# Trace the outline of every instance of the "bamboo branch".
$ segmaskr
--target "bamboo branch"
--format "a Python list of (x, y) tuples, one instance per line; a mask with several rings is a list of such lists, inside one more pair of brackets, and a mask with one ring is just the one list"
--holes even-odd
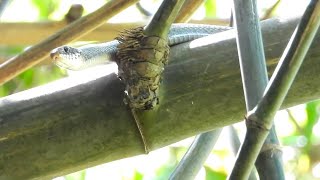
[[(279, 63), (267, 87), (264, 95), (255, 108), (250, 112), (248, 114), (246, 122), (247, 126), (247, 131), (244, 142), (242, 146), (235, 165), (229, 179), (246, 179), (250, 172), (254, 162), (259, 154), (264, 141), (266, 138), (273, 124), (273, 118), (275, 114), (279, 109), (296, 75), (315, 36), (320, 24), (320, 19), (318, 18), (320, 14), (320, 4), (318, 0), (315, 0), (310, 2), (295, 32), (293, 33), (292, 38), (283, 54)], [(282, 177), (277, 177), (277, 179), (282, 179)]]
[(281, 1), (282, 0), (276, 0), (278, 1), (274, 3), (272, 7), (267, 10), (261, 19), (264, 20), (271, 18), (272, 13), (274, 12), (279, 5)]
[[(232, 151), (235, 156), (236, 156), (240, 148), (241, 144), (241, 143), (236, 130), (234, 126), (232, 125), (227, 127), (229, 131), (230, 135), (231, 139), (230, 137)], [(255, 168), (254, 167), (250, 174), (248, 180), (255, 180), (257, 179), (256, 175), (257, 173)]]
[[(10, 22), (4, 23), (0, 23), (0, 34), (3, 35), (0, 39), (0, 44), (9, 45), (31, 45), (37, 43), (42, 40), (48, 37), (49, 35), (55, 33), (69, 24), (65, 21), (52, 21), (50, 22), (22, 22), (16, 23)], [(85, 34), (76, 40), (83, 41), (104, 41), (113, 40), (121, 30), (135, 27), (144, 25), (141, 23), (134, 23), (120, 24), (106, 23), (98, 27), (92, 31)], [(20, 30), (23, 29), (23, 31)]]
[(192, 143), (178, 165), (170, 176), (169, 180), (194, 180), (210, 153), (216, 142), (221, 134), (222, 128), (220, 128), (208, 132), (202, 133), (196, 136)]
[[(53, 49), (58, 46), (60, 46), (78, 38), (88, 32), (100, 25), (120, 11), (126, 8), (136, 2), (138, 0), (112, 0), (107, 3), (103, 6), (94, 12), (77, 20), (66, 27), (60, 31), (56, 33), (44, 40), (28, 49), (19, 55), (11, 59), (0, 65), (0, 84), (2, 84), (29, 68), (35, 65), (44, 59), (49, 53)], [(21, 29), (18, 30), (21, 31)]]
[(186, 0), (181, 9), (176, 19), (175, 20), (176, 23), (179, 23), (188, 22), (194, 13), (200, 6), (202, 3), (203, 5), (204, 0)]
[[(237, 31), (237, 43), (239, 58), (242, 79), (247, 111), (251, 111), (262, 97), (268, 82), (267, 69), (266, 70), (265, 58), (260, 27), (259, 17), (257, 11), (256, 0), (235, 0), (233, 9)], [(282, 160), (281, 153), (274, 153), (272, 157), (265, 158), (264, 154), (268, 154), (268, 151), (260, 153), (255, 164), (261, 179), (284, 179), (284, 174), (282, 166)], [(274, 126), (271, 130), (264, 144), (265, 147), (278, 146), (279, 143)], [(253, 169), (254, 162), (252, 162), (252, 166), (245, 170), (247, 176), (242, 178), (247, 180), (251, 171), (251, 178), (253, 175), (251, 169)]]
[(65, 20), (69, 23), (70, 23), (76, 20), (77, 19), (78, 19), (82, 16), (84, 9), (82, 5), (80, 4), (73, 4), (70, 8), (68, 12), (65, 16)]
[[(188, 22), (191, 17), (194, 13), (199, 7), (202, 3), (203, 5), (204, 0), (186, 0), (181, 9), (176, 19), (175, 18), (175, 23), (181, 23)], [(145, 10), (139, 1), (136, 5), (137, 9), (144, 15), (148, 17), (148, 16), (152, 16), (152, 13), (150, 12), (146, 9)]]
[(148, 36), (156, 36), (167, 40), (167, 36), (172, 23), (174, 22), (178, 14), (178, 13), (185, 1), (186, 0), (164, 0), (163, 2), (156, 13), (146, 27), (145, 26), (144, 33)]
[[(107, 162), (144, 153), (139, 134), (128, 110), (123, 103), (123, 85), (119, 81), (116, 74), (108, 72), (108, 68), (103, 70), (104, 74), (98, 74), (96, 70), (89, 75), (84, 72), (76, 77), (71, 77), (0, 99), (0, 177), (4, 179), (29, 179), (34, 178), (47, 179), (76, 171)], [(147, 124), (146, 134), (151, 150), (157, 149), (191, 136), (238, 122), (242, 120), (245, 110), (241, 84), (239, 66), (237, 58), (235, 35), (230, 31), (211, 36), (176, 46), (171, 49), (170, 62), (164, 73), (163, 85), (160, 92), (161, 98), (165, 95), (159, 108), (154, 112), (150, 113), (143, 122)], [(285, 108), (320, 98), (320, 83), (314, 83), (318, 80), (320, 49), (320, 33), (319, 31), (313, 44), (292, 88), (282, 108)], [(283, 20), (275, 20), (262, 21), (262, 25), (268, 68), (272, 72), (299, 19)], [(208, 57), (209, 52), (216, 52)]]
[(3, 12), (8, 4), (9, 0), (0, 0), (0, 18), (1, 20), (1, 16)]
[(289, 119), (294, 125), (296, 129), (299, 134), (304, 134), (305, 132), (304, 131), (298, 123), (297, 121), (291, 112), (291, 110), (290, 109), (286, 109), (286, 111), (289, 117)]
[(153, 13), (143, 7), (140, 1), (136, 3), (136, 7), (140, 13), (147, 17), (149, 17), (153, 15)]

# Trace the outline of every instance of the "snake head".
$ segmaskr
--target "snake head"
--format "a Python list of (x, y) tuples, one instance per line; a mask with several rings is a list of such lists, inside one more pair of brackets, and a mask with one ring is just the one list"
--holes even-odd
[(53, 62), (54, 63), (60, 67), (67, 69), (74, 70), (80, 70), (82, 69), (83, 61), (83, 55), (82, 57), (81, 52), (79, 49), (68, 46), (62, 46), (57, 48), (56, 48), (51, 51), (50, 56)]

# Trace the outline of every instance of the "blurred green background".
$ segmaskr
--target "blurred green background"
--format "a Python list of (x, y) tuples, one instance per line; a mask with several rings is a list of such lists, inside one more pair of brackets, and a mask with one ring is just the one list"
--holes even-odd
[[(286, 179), (320, 179), (320, 132), (319, 113), (320, 101), (315, 101), (280, 111), (276, 116), (275, 123), (278, 135), (282, 145), (284, 166), (286, 173)], [(142, 155), (113, 162), (94, 167), (62, 177), (55, 178), (55, 180), (94, 180), (111, 179), (158, 180), (167, 179), (174, 168), (182, 157), (193, 139), (191, 138), (185, 140), (152, 152), (148, 155)], [(0, 18), (0, 22), (24, 22), (47, 21), (58, 21), (62, 20), (72, 4), (82, 4), (84, 8), (84, 14), (88, 14), (98, 8), (106, 2), (105, 0), (91, 0), (89, 1), (81, 0), (11, 0), (2, 13)], [(56, 80), (63, 77), (77, 74), (61, 69), (50, 63), (46, 63), (30, 69), (19, 75), (19, 76), (0, 87), (0, 96), (2, 97)], [(232, 144), (229, 139), (230, 135), (230, 128), (225, 128), (206, 163), (197, 176), (197, 180), (225, 179), (232, 167), (235, 159), (235, 155), (232, 151)], [(293, 4), (291, 0), (282, 0), (275, 6), (278, 0), (258, 0), (259, 12), (262, 18), (277, 17), (292, 17), (301, 15), (308, 2), (307, 0), (296, 0)], [(222, 19), (229, 20), (232, 3), (232, 0), (206, 0), (194, 15), (193, 19), (199, 20), (208, 19)], [(146, 22), (150, 18), (139, 11), (136, 6), (132, 6), (109, 21), (115, 23), (138, 22)], [(5, 44), (0, 44), (0, 60), (4, 60), (18, 54), (28, 47), (20, 46), (8, 46)], [(140, 5), (151, 12), (155, 12), (161, 1), (157, 0), (143, 0)], [(242, 141), (245, 131), (245, 127), (243, 123), (238, 123), (234, 127)]]

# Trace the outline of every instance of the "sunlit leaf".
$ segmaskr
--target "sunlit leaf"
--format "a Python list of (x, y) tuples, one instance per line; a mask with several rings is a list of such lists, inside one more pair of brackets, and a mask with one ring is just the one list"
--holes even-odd
[(12, 90), (16, 89), (16, 84), (12, 81), (10, 81), (4, 84), (5, 85), (0, 86), (0, 97), (3, 97), (8, 95), (11, 94)]
[(306, 124), (304, 128), (306, 138), (310, 141), (311, 141), (313, 129), (313, 127), (317, 122), (319, 118), (319, 110), (318, 110), (320, 106), (320, 101), (314, 101), (306, 104), (306, 108), (307, 116), (308, 119)]
[(205, 167), (206, 175), (206, 180), (225, 180), (227, 176), (225, 173), (219, 172), (212, 169), (210, 167), (204, 166)]
[(44, 20), (48, 19), (48, 18), (53, 11), (58, 7), (59, 2), (56, 0), (32, 0), (32, 3), (38, 8), (39, 14), (39, 18)]
[(141, 173), (137, 171), (135, 171), (134, 176), (134, 180), (143, 180), (144, 175)]
[(216, 17), (216, 0), (207, 0), (205, 3), (206, 17), (211, 17), (209, 18)]
[(30, 69), (29, 69), (18, 76), (19, 79), (23, 84), (25, 88), (30, 88), (32, 87), (35, 71), (36, 70), (32, 68)]

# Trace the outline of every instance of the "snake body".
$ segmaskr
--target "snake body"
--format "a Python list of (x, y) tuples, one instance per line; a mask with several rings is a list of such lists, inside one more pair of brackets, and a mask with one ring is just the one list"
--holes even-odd
[[(96, 65), (103, 64), (110, 62), (115, 61), (115, 56), (117, 49), (118, 43), (117, 39), (109, 42), (104, 43), (92, 44), (76, 48), (69, 46), (63, 46), (56, 48), (52, 50), (50, 55), (54, 63), (59, 66), (66, 69), (75, 70), (79, 70), (88, 68)], [(231, 29), (230, 27), (212, 25), (196, 24), (173, 24), (170, 29), (168, 36), (168, 45), (172, 46), (206, 36)]]

